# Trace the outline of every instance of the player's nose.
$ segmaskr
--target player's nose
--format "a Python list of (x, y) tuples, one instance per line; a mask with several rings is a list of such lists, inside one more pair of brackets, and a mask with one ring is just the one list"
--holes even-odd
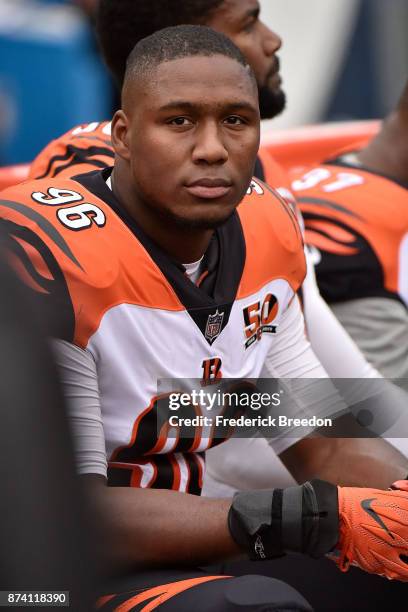
[(203, 127), (197, 131), (196, 140), (193, 152), (193, 161), (196, 163), (204, 162), (208, 164), (214, 164), (225, 163), (228, 159), (228, 152), (222, 139), (222, 136), (218, 127), (214, 122)]
[(279, 51), (282, 46), (282, 40), (280, 36), (263, 23), (262, 22), (263, 34), (263, 45), (264, 51), (266, 55), (270, 56), (274, 55), (278, 51)]

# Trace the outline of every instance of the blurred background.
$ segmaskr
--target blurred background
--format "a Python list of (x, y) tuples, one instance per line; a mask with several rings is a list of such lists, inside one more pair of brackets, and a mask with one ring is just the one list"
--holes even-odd
[[(282, 71), (288, 102), (286, 112), (272, 123), (275, 129), (284, 128), (325, 121), (338, 121), (381, 118), (391, 109), (398, 99), (408, 75), (408, 0), (294, 0), (261, 0), (262, 13), (269, 26), (282, 36), (284, 43), (281, 51)], [(266, 128), (270, 128), (270, 122), (266, 122)]]
[[(268, 0), (261, 0), (263, 19), (285, 39), (281, 54), (283, 80), (288, 96), (288, 106), (284, 114), (273, 122), (273, 130), (320, 122), (378, 118), (387, 113), (396, 101), (408, 74), (408, 0)], [(100, 60), (92, 28), (92, 15), (99, 0), (0, 0), (0, 165), (28, 162), (51, 140), (79, 123), (110, 119), (113, 111), (115, 95), (111, 81)], [(271, 122), (265, 122), (264, 130), (271, 130)]]

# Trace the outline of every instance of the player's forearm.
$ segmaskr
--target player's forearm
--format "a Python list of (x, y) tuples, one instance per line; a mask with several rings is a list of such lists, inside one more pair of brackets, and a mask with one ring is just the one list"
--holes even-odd
[(354, 438), (319, 438), (303, 439), (282, 454), (280, 458), (298, 481), (303, 482), (312, 478), (318, 478), (342, 486), (351, 486), (381, 488), (387, 489), (393, 481), (405, 478), (408, 470), (407, 461), (403, 455), (384, 440), (371, 438), (362, 439)]
[(387, 489), (393, 481), (407, 477), (407, 461), (401, 453), (384, 440), (380, 439), (352, 439), (342, 439), (337, 441), (337, 445), (328, 465), (322, 466), (319, 477), (342, 486), (371, 487), (369, 488)]
[(162, 490), (109, 487), (103, 486), (97, 488), (92, 494), (99, 519), (99, 526), (104, 534), (103, 553), (109, 563), (117, 567), (140, 565), (144, 567), (174, 564), (196, 564), (209, 562), (239, 554), (239, 549), (230, 536), (227, 520), (231, 500), (214, 500), (171, 491)]
[(357, 156), (361, 164), (373, 171), (378, 172), (402, 181), (406, 181), (407, 153), (407, 149), (405, 141), (404, 128), (405, 122), (399, 113), (393, 112), (384, 122), (380, 133), (362, 150), (358, 152)]

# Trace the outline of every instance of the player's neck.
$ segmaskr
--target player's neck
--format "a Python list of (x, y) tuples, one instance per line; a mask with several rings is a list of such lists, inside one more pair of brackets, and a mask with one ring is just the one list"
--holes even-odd
[(125, 174), (116, 164), (112, 176), (112, 189), (116, 197), (126, 210), (129, 215), (134, 219), (145, 233), (164, 251), (173, 259), (183, 264), (187, 264), (198, 261), (206, 251), (214, 231), (210, 229), (194, 229), (179, 226), (163, 216), (154, 212), (140, 202)]
[(360, 163), (374, 171), (384, 174), (401, 182), (408, 183), (408, 121), (407, 116), (399, 113), (394, 113), (384, 121), (380, 132), (363, 150), (358, 153), (358, 158)]

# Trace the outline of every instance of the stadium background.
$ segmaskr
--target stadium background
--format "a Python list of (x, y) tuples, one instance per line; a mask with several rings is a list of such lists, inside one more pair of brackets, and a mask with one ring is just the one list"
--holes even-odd
[[(318, 122), (382, 117), (397, 100), (408, 71), (408, 40), (406, 34), (408, 19), (408, 0), (261, 0), (263, 19), (286, 41), (281, 51), (282, 73), (289, 101), (286, 112), (273, 122), (273, 129), (280, 129)], [(112, 85), (98, 56), (89, 14), (98, 0), (0, 0), (0, 166), (30, 161), (48, 141), (79, 123), (109, 118), (115, 105)], [(269, 132), (272, 123), (266, 122), (263, 129)]]

